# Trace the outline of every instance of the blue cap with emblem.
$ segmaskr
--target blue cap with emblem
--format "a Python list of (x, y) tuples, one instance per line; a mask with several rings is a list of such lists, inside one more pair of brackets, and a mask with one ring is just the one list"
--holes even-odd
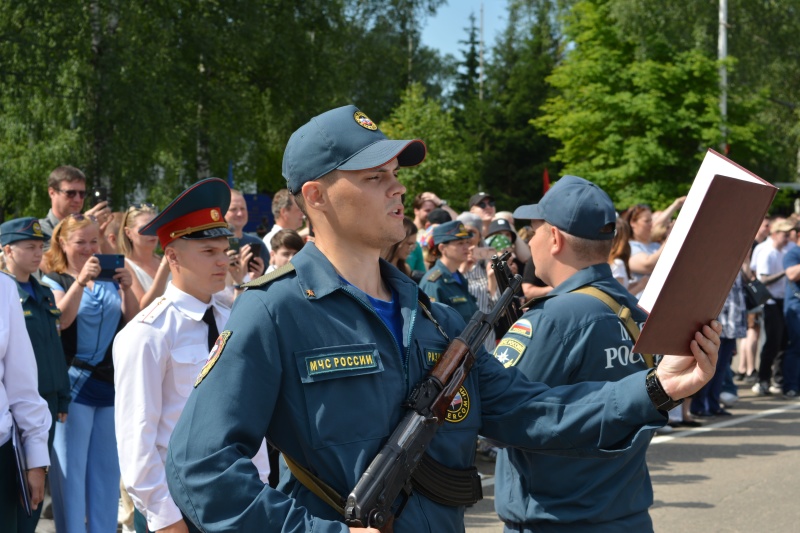
[(143, 235), (157, 235), (162, 246), (165, 247), (178, 238), (189, 239), (204, 239), (233, 236), (224, 217), (230, 204), (231, 192), (226, 182), (218, 178), (209, 178), (200, 181), (186, 189), (150, 222), (138, 231)]
[(434, 227), (433, 232), (433, 236), (434, 244), (436, 245), (456, 240), (461, 240), (471, 238), (472, 234), (461, 222), (456, 220), (456, 221), (447, 222)]
[(616, 212), (609, 196), (598, 186), (580, 177), (568, 175), (560, 179), (542, 198), (538, 204), (526, 205), (517, 208), (513, 215), (515, 219), (543, 220), (570, 235), (591, 240), (611, 240), (615, 232)]
[(37, 218), (27, 217), (10, 220), (0, 224), (0, 245), (4, 246), (18, 241), (27, 240), (41, 240), (46, 242), (50, 240), (50, 235), (44, 233)]
[(315, 180), (336, 169), (353, 171), (377, 168), (397, 157), (400, 167), (419, 165), (425, 158), (426, 148), (422, 140), (389, 140), (366, 115), (353, 105), (349, 105), (328, 111), (313, 118), (293, 133), (288, 142), (283, 158), (282, 173), (287, 182), (287, 187), (292, 194), (298, 193), (304, 183)]

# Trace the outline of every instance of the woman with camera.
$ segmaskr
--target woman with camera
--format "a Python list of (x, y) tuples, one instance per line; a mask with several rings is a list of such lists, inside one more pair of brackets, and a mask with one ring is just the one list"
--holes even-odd
[(61, 317), (61, 340), (67, 360), (71, 394), (70, 414), (66, 422), (56, 424), (53, 460), (51, 479), (54, 515), (57, 531), (111, 532), (116, 530), (119, 477), (119, 466), (114, 428), (114, 391), (111, 346), (115, 335), (124, 324), (135, 316), (139, 309), (138, 301), (131, 288), (132, 275), (125, 267), (105, 272), (97, 255), (99, 251), (100, 229), (96, 219), (91, 215), (74, 214), (65, 218), (56, 226), (51, 239), (51, 247), (44, 257), (42, 282), (52, 289)]

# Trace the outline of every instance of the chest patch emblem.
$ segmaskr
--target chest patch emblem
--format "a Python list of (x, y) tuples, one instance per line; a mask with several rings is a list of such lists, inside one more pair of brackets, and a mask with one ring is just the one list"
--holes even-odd
[(446, 415), (446, 422), (458, 423), (464, 420), (468, 416), (470, 409), (470, 400), (469, 395), (465, 387), (462, 385), (448, 408)]
[(523, 354), (526, 348), (525, 344), (514, 339), (510, 338), (504, 338), (494, 351), (494, 357), (507, 368), (516, 365)]
[(309, 376), (324, 374), (341, 371), (372, 368), (377, 367), (377, 362), (372, 352), (359, 352), (361, 353), (314, 356), (306, 358), (306, 367)]
[(455, 304), (467, 302), (467, 298), (463, 296), (456, 296), (452, 298), (451, 299), (451, 303)]
[(532, 327), (530, 321), (526, 319), (520, 319), (512, 325), (508, 332), (520, 335), (528, 338), (532, 338)]
[(220, 334), (211, 350), (207, 360), (196, 380), (194, 387), (197, 387), (205, 378), (214, 366), (219, 358), (224, 348), (227, 341), (233, 332), (226, 330)]

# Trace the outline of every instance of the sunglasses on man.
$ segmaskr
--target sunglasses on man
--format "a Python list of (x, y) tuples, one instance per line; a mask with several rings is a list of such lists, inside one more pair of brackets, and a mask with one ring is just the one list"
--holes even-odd
[(482, 209), (486, 209), (488, 207), (495, 207), (495, 201), (493, 200), (484, 199), (476, 204), (474, 204)]
[(87, 194), (86, 190), (61, 189), (56, 189), (56, 191), (62, 193), (66, 196), (71, 199), (76, 197), (76, 195), (83, 199), (85, 198)]

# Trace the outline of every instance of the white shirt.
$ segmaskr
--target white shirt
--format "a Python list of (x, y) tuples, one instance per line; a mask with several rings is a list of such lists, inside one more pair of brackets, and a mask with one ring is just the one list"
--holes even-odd
[(621, 285), (627, 289), (629, 286), (629, 282), (628, 273), (625, 267), (624, 261), (619, 258), (615, 258), (611, 267), (612, 276), (619, 281)]
[[(115, 425), (122, 480), (136, 507), (146, 518), (149, 531), (157, 531), (182, 519), (181, 513), (169, 494), (165, 471), (165, 460), (169, 439), (198, 376), (208, 357), (208, 326), (201, 320), (208, 306), (212, 304), (217, 328), (221, 333), (231, 311), (212, 296), (211, 304), (207, 304), (180, 290), (170, 282), (163, 297), (157, 299), (137, 315), (116, 337), (113, 349), (116, 394), (115, 411)], [(270, 467), (264, 442), (253, 461), (258, 468), (261, 479), (266, 482)]]
[(770, 235), (765, 240), (755, 246), (751, 253), (750, 268), (755, 273), (757, 269), (757, 263), (759, 255), (765, 250), (768, 251), (774, 248), (773, 243)]
[(277, 224), (274, 224), (270, 231), (264, 236), (263, 241), (266, 247), (271, 254), (272, 250), (270, 242), (273, 236), (284, 228), (283, 228)]
[[(759, 279), (765, 276), (769, 276), (784, 271), (783, 262), (783, 258), (791, 247), (785, 246), (781, 249), (774, 248), (770, 239), (770, 248), (762, 250), (759, 254), (756, 263), (756, 273)], [(773, 298), (784, 299), (787, 285), (787, 278), (784, 276), (778, 280), (766, 286)], [(768, 300), (767, 303), (772, 304), (777, 303), (773, 300)]]
[(35, 357), (26, 326), (16, 282), (8, 275), (0, 273), (0, 446), (5, 444), (11, 439), (12, 417), (19, 427), (23, 446), (25, 450), (28, 468), (36, 468), (50, 465), (47, 442), (52, 419), (47, 403), (38, 395), (38, 372)]

